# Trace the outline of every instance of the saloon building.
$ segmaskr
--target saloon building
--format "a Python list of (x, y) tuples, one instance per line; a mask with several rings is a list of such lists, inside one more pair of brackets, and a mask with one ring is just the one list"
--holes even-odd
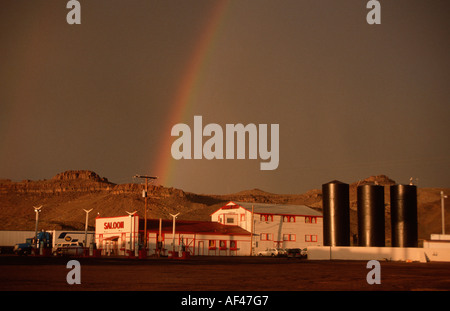
[[(187, 252), (191, 255), (210, 256), (241, 256), (250, 255), (250, 232), (237, 226), (226, 226), (217, 222), (176, 220), (175, 225), (175, 236), (173, 233), (173, 220), (160, 219), (148, 219), (147, 224), (147, 256), (159, 254), (165, 256), (170, 255), (170, 252)], [(96, 240), (97, 248), (102, 249), (102, 255), (127, 255), (143, 248), (144, 242), (144, 220), (139, 218), (139, 216), (124, 216), (118, 217), (96, 218)]]

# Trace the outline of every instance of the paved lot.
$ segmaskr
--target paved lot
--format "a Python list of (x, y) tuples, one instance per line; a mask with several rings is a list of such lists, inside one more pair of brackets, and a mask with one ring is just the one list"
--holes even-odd
[(71, 270), (65, 267), (70, 258), (39, 257), (29, 256), (25, 257), (2, 255), (0, 259), (0, 291), (64, 291), (69, 290), (98, 291), (267, 291), (405, 291), (450, 290), (450, 263), (425, 263), (381, 262), (381, 284), (369, 285), (365, 279), (370, 269), (366, 269), (366, 262), (358, 261), (310, 261), (303, 259), (247, 257), (194, 257), (188, 260), (177, 260), (165, 258), (134, 259), (120, 258), (75, 258), (81, 264), (81, 284), (68, 285), (66, 277)]

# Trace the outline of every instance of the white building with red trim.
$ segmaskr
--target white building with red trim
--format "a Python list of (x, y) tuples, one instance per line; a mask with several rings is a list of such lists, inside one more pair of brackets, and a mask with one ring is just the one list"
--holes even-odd
[(248, 231), (253, 233), (253, 240), (252, 242), (254, 254), (262, 250), (269, 248), (304, 248), (310, 246), (318, 246), (323, 245), (323, 217), (321, 213), (309, 207), (302, 205), (287, 205), (256, 203), (234, 202), (230, 202), (216, 211), (211, 216), (211, 220), (228, 226), (237, 226)]
[[(176, 220), (175, 225), (175, 235), (173, 235), (173, 220), (160, 219), (147, 219), (147, 256), (159, 254), (168, 256), (170, 251), (175, 251), (176, 253), (187, 252), (191, 255), (230, 256), (246, 256), (250, 255), (251, 240), (250, 233), (244, 229), (236, 226), (226, 226), (217, 222)], [(103, 217), (96, 218), (96, 247), (101, 250), (102, 255), (127, 255), (136, 253), (136, 250), (142, 249), (144, 244), (144, 220), (137, 216)]]
[[(250, 233), (246, 230), (236, 226), (232, 227), (215, 222), (205, 221), (196, 221), (176, 220), (175, 227), (175, 251), (184, 251), (193, 255), (208, 256), (246, 256), (250, 255), (251, 240)], [(148, 246), (150, 253), (156, 253), (158, 240), (160, 240), (163, 253), (164, 255), (173, 250), (173, 243), (174, 239), (173, 232), (173, 220), (161, 220), (161, 227), (159, 220), (151, 220), (147, 222), (148, 232)]]
[(140, 223), (138, 215), (132, 215), (128, 216), (108, 217), (96, 217), (95, 236), (96, 249), (102, 249), (102, 255), (126, 255), (128, 250), (134, 252), (134, 251), (139, 243), (140, 236), (139, 231), (139, 225)]

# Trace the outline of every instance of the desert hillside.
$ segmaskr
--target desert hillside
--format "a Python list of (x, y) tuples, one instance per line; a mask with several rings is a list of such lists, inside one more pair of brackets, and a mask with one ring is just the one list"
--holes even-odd
[[(14, 182), (10, 180), (0, 180), (0, 213), (1, 217), (0, 230), (34, 230), (35, 224), (35, 215), (33, 206), (43, 205), (38, 228), (48, 230), (59, 229), (84, 230), (85, 214), (84, 209), (94, 209), (90, 214), (89, 224), (90, 229), (94, 229), (94, 220), (97, 215), (106, 216), (119, 216), (126, 215), (126, 211), (137, 211), (140, 216), (144, 216), (144, 200), (141, 195), (143, 184), (115, 184), (91, 171), (66, 171), (48, 180)], [(148, 218), (169, 218), (169, 213), (181, 212), (179, 219), (192, 220), (210, 220), (210, 214), (230, 200), (251, 202), (306, 205), (318, 210), (322, 210), (322, 189), (313, 189), (303, 194), (275, 194), (256, 189), (242, 191), (234, 194), (224, 195), (203, 195), (186, 192), (178, 189), (149, 185), (148, 198), (149, 205)], [(431, 233), (441, 233), (441, 227), (440, 190), (450, 193), (450, 188), (418, 188), (418, 205), (419, 239), (427, 239)], [(357, 232), (356, 197), (356, 186), (366, 183), (375, 183), (385, 186), (386, 226), (386, 237), (390, 238), (390, 221), (389, 186), (396, 182), (383, 175), (370, 177), (350, 184), (351, 224), (352, 235)], [(450, 233), (450, 202), (446, 199), (446, 231)]]

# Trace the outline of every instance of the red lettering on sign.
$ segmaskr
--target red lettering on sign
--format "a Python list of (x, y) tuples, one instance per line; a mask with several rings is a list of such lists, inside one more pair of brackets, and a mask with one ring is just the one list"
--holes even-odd
[(124, 221), (120, 221), (122, 222), (107, 222), (104, 224), (104, 228), (105, 230), (110, 229), (123, 229), (124, 227)]

